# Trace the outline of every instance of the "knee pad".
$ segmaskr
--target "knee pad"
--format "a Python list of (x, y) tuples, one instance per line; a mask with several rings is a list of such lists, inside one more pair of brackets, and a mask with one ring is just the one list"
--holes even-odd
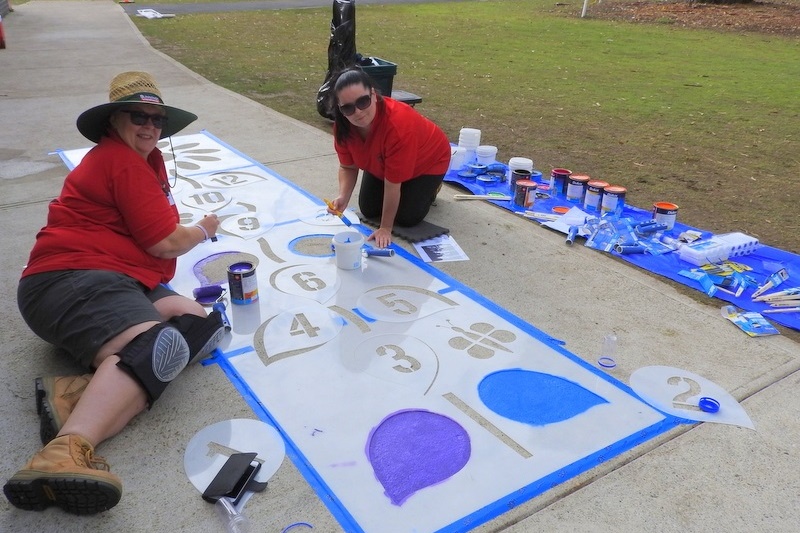
[(218, 346), (225, 334), (225, 328), (220, 311), (213, 311), (206, 317), (189, 314), (171, 318), (168, 323), (179, 331), (188, 345), (190, 353), (190, 364), (203, 358), (208, 355)]
[(188, 364), (190, 357), (190, 350), (184, 338), (178, 330), (165, 323), (161, 323), (135, 337), (119, 354), (120, 360), (117, 365), (137, 380), (146, 392), (150, 404), (157, 400), (169, 384)]

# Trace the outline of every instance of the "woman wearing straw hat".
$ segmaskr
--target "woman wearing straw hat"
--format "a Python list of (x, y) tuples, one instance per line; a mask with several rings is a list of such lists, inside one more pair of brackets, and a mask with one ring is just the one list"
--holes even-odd
[(378, 247), (387, 247), (391, 242), (392, 229), (395, 225), (409, 227), (419, 224), (428, 213), (449, 167), (451, 152), (449, 141), (442, 130), (407, 104), (383, 97), (376, 91), (368, 74), (358, 67), (342, 71), (332, 84), (335, 147), (340, 165), (338, 173), (339, 193), (329, 210), (342, 212), (346, 209), (356, 184), (359, 169), (364, 170), (359, 195), (359, 208), (366, 218), (380, 217), (380, 226), (367, 240), (373, 240)]
[(102, 458), (94, 455), (94, 447), (122, 430), (132, 418), (152, 404), (189, 361), (201, 358), (215, 348), (225, 333), (219, 312), (207, 316), (201, 305), (162, 286), (174, 276), (177, 257), (215, 235), (219, 223), (215, 215), (205, 217), (193, 228), (180, 225), (162, 155), (156, 145), (159, 139), (173, 135), (198, 118), (194, 114), (165, 105), (153, 78), (145, 72), (124, 72), (111, 80), (109, 102), (89, 109), (78, 117), (77, 129), (96, 145), (66, 177), (60, 196), (50, 204), (46, 226), (40, 230), (18, 288), (18, 304), (24, 320), (38, 336), (62, 349), (76, 362), (93, 372), (86, 375), (36, 379), (36, 396), (44, 447), (4, 485), (4, 493), (13, 506), (36, 511), (54, 504), (73, 514), (95, 513), (114, 507), (121, 497), (122, 483)]

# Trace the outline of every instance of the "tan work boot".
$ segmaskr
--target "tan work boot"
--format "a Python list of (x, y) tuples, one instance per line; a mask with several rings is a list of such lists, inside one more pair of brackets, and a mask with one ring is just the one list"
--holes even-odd
[(46, 444), (56, 436), (74, 408), (92, 377), (93, 373), (80, 376), (50, 377), (39, 378), (35, 379), (37, 413), (40, 417), (40, 436), (42, 444)]
[(68, 512), (76, 514), (92, 514), (110, 509), (119, 502), (122, 492), (121, 480), (109, 471), (109, 466), (103, 458), (94, 456), (94, 448), (80, 435), (64, 435), (54, 439), (37, 453), (32, 458), (24, 467), (8, 480), (3, 489), (7, 498), (12, 505), (25, 510), (42, 510), (52, 505), (56, 505)]

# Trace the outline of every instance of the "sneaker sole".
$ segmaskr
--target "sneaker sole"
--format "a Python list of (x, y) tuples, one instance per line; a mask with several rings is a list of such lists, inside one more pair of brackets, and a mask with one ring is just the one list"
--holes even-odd
[[(60, 426), (56, 420), (53, 408), (47, 399), (48, 393), (48, 388), (45, 382), (44, 378), (35, 378), (36, 404), (36, 411), (40, 418), (40, 437), (42, 444), (47, 444), (54, 438), (60, 430)], [(54, 385), (49, 383), (51, 391)]]
[(11, 504), (20, 509), (40, 511), (52, 506), (57, 506), (70, 513), (79, 515), (94, 514), (110, 509), (118, 503), (121, 497), (121, 488), (111, 483), (94, 479), (87, 479), (75, 476), (54, 476), (34, 474), (30, 476), (22, 476), (16, 475), (7, 482), (3, 489), (6, 497)]

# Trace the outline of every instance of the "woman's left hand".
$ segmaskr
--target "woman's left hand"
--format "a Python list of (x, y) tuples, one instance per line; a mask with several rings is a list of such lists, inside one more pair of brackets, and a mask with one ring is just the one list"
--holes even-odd
[(367, 239), (367, 241), (374, 241), (376, 246), (379, 248), (384, 248), (388, 247), (391, 243), (391, 230), (384, 228), (379, 228), (370, 235)]

